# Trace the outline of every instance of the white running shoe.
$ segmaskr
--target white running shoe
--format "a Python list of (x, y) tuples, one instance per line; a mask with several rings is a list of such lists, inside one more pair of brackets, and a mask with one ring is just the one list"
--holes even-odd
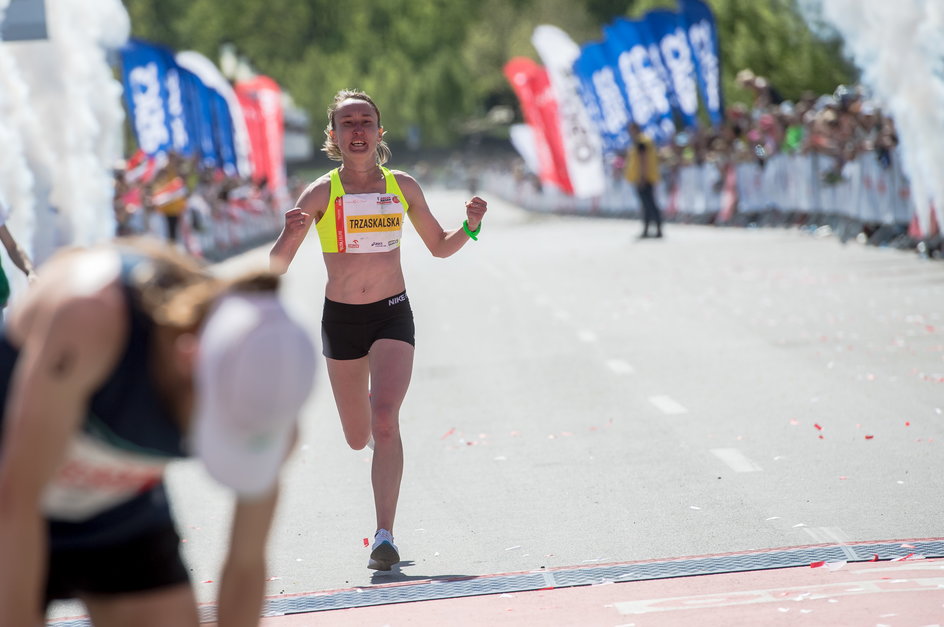
[(394, 543), (392, 534), (387, 529), (379, 529), (375, 535), (375, 539), (369, 559), (368, 568), (380, 571), (389, 571), (393, 565), (400, 561), (398, 550)]

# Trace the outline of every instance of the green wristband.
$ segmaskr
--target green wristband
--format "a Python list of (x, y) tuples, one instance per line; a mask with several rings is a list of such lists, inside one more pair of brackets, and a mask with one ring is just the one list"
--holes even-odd
[(468, 222), (466, 219), (463, 223), (463, 229), (468, 236), (473, 240), (477, 240), (477, 236), (480, 232), (482, 227), (481, 221), (479, 225), (474, 231), (469, 228)]

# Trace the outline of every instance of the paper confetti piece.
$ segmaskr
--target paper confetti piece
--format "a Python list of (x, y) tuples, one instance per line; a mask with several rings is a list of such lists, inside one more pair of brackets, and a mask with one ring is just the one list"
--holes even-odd
[(368, 547), (369, 547), (369, 539), (366, 537), (364, 537), (363, 540), (363, 544), (365, 548)]
[(505, 550), (508, 551), (520, 549), (521, 547), (520, 545), (517, 545), (506, 548)]
[(899, 546), (902, 548), (908, 548), (912, 549), (917, 548), (913, 545), (905, 543), (904, 543)]
[(901, 561), (906, 561), (915, 557), (915, 555), (913, 552), (903, 556), (894, 558), (890, 561), (894, 562)]
[(813, 426), (818, 430), (823, 430), (823, 427), (817, 423), (813, 423), (815, 424)]
[(826, 565), (825, 561), (815, 561), (817, 562), (813, 562), (810, 564), (810, 568), (820, 568)]
[(440, 439), (444, 440), (455, 433), (456, 429), (454, 427), (449, 429), (446, 433), (442, 435)]
[(877, 553), (873, 553), (873, 556), (871, 560), (868, 561), (875, 562), (879, 561), (879, 557)]
[(864, 436), (866, 440), (869, 440), (874, 439), (874, 435), (869, 434)]
[(834, 562), (827, 562), (826, 565), (827, 569), (834, 572), (841, 569), (848, 564), (846, 561), (838, 561)]
[(213, 580), (209, 579), (207, 580), (202, 581), (202, 583), (209, 584), (209, 583), (213, 583)]

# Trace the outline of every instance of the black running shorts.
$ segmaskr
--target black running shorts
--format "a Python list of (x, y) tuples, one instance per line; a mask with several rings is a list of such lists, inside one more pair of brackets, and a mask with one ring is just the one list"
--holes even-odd
[(322, 338), (323, 354), (330, 359), (341, 360), (349, 360), (361, 358), (368, 354), (373, 343), (380, 339), (391, 339), (403, 341), (415, 346), (415, 329), (412, 310), (407, 295), (403, 293), (369, 304), (354, 304), (340, 303), (325, 299), (322, 322)]
[(124, 541), (112, 545), (83, 548), (57, 549), (50, 552), (46, 592), (46, 603), (59, 599), (72, 599), (84, 594), (107, 595), (140, 592), (189, 582), (189, 577), (179, 552), (180, 539), (172, 522), (144, 532)]

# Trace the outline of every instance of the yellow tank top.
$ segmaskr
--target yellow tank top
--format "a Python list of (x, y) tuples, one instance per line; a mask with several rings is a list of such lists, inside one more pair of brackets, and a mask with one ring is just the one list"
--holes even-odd
[(317, 223), (316, 227), (323, 252), (328, 253), (344, 252), (357, 253), (385, 252), (398, 248), (402, 234), (403, 219), (409, 207), (395, 177), (387, 168), (381, 167), (386, 183), (386, 193), (346, 194), (341, 183), (338, 168), (330, 172), (330, 199), (323, 216)]

